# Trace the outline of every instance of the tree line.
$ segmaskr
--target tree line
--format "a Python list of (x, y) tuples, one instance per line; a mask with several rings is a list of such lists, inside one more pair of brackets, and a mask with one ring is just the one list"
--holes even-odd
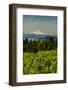
[(54, 37), (49, 37), (48, 39), (44, 40), (41, 39), (40, 41), (40, 39), (32, 41), (32, 40), (29, 41), (27, 37), (24, 41), (23, 39), (23, 51), (26, 52), (34, 52), (35, 53), (39, 51), (45, 51), (55, 49), (57, 48), (57, 37), (54, 41)]

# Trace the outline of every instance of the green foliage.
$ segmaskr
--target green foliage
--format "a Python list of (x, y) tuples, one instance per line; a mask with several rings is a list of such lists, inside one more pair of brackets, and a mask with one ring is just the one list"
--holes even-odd
[(28, 39), (27, 37), (24, 41), (23, 39), (23, 51), (26, 52), (31, 52), (35, 53), (39, 51), (45, 51), (55, 49), (57, 48), (57, 38), (55, 41), (53, 37), (50, 37), (47, 39), (42, 40), (44, 39), (39, 40), (41, 39), (34, 41), (30, 40), (30, 42)]
[(24, 52), (24, 56), (23, 65), (23, 73), (26, 74), (38, 74), (51, 73), (56, 73), (57, 71), (57, 50), (55, 49), (56, 50), (44, 51), (38, 51), (37, 53), (29, 52)]

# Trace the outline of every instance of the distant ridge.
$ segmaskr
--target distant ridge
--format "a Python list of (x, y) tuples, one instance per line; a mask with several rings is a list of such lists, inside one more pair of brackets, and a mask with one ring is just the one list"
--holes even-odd
[(58, 37), (54, 35), (50, 35), (40, 34), (24, 34), (23, 37), (24, 39), (28, 38), (28, 40), (37, 40), (42, 39), (43, 40), (47, 40), (51, 37), (53, 37), (54, 40), (58, 39), (56, 38)]

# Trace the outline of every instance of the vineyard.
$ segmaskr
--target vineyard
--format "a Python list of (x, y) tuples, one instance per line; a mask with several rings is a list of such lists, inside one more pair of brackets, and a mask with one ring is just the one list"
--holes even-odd
[(38, 51), (37, 53), (29, 52), (24, 52), (24, 56), (23, 54), (24, 57), (23, 64), (23, 74), (43, 74), (52, 73), (56, 73), (57, 71), (57, 50), (55, 49), (47, 51)]

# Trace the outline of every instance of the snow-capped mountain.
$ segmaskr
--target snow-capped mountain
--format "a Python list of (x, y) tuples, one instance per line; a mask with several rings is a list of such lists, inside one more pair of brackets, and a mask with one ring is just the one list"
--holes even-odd
[(37, 34), (40, 35), (38, 34), (42, 35), (46, 33), (43, 33), (39, 30), (34, 31), (36, 32), (31, 32), (31, 34)]
[(39, 30), (34, 31), (36, 32), (32, 32), (29, 34), (25, 34), (23, 35), (24, 39), (28, 38), (28, 40), (39, 40), (40, 39), (45, 40), (51, 37), (55, 38), (56, 40), (57, 36), (49, 35), (44, 33)]

